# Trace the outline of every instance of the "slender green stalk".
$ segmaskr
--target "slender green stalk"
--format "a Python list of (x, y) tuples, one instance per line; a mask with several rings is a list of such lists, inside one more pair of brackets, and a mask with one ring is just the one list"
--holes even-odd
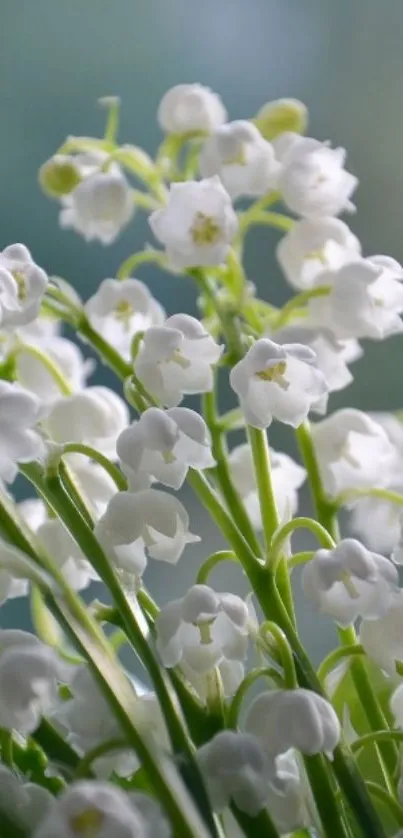
[(13, 736), (12, 731), (4, 729), (3, 728), (0, 732), (1, 762), (9, 768), (13, 768)]
[(313, 519), (306, 517), (299, 517), (291, 520), (280, 527), (274, 534), (270, 546), (270, 551), (272, 560), (275, 564), (277, 556), (281, 551), (283, 544), (297, 529), (304, 528), (310, 530), (317, 538), (321, 546), (330, 549), (334, 547), (335, 543), (332, 537), (330, 537), (326, 529), (318, 522)]
[(334, 650), (323, 660), (318, 668), (317, 673), (319, 680), (324, 684), (326, 678), (339, 662), (347, 658), (359, 655), (365, 655), (365, 651), (362, 645), (358, 644), (355, 644), (343, 646)]
[(117, 272), (116, 277), (121, 280), (131, 277), (138, 267), (144, 264), (156, 264), (162, 268), (167, 260), (164, 252), (149, 248), (135, 253), (134, 253), (125, 260), (120, 266)]
[(119, 491), (123, 491), (127, 489), (127, 480), (125, 476), (117, 466), (107, 457), (92, 447), (81, 443), (73, 442), (64, 444), (63, 454), (76, 453), (82, 454), (92, 460), (98, 463), (110, 476), (116, 485)]
[(273, 653), (272, 643), (264, 638), (266, 634), (271, 634), (274, 639), (276, 649), (280, 654), (280, 659), (283, 672), (283, 677), (286, 689), (294, 689), (298, 687), (298, 684), (292, 651), (285, 635), (281, 628), (274, 621), (265, 621), (261, 626), (259, 630), (259, 634), (263, 641), (263, 648), (271, 654)]
[(50, 375), (58, 387), (62, 395), (69, 396), (72, 394), (72, 389), (69, 383), (58, 364), (45, 352), (38, 347), (24, 342), (23, 344), (19, 345), (13, 354), (16, 358), (19, 354), (25, 353), (31, 356), (40, 362)]
[(233, 516), (244, 536), (257, 556), (261, 556), (261, 546), (242, 500), (233, 482), (228, 462), (228, 454), (225, 449), (223, 436), (217, 415), (215, 394), (214, 390), (203, 396), (203, 414), (211, 435), (212, 453), (216, 463), (213, 473), (217, 483), (224, 498), (229, 512)]
[(323, 828), (323, 834), (328, 838), (343, 838), (348, 835), (345, 825), (341, 808), (338, 803), (336, 792), (333, 784), (331, 781), (329, 769), (322, 754), (312, 756), (304, 756), (304, 763), (306, 771), (314, 796), (317, 809)]
[(295, 220), (285, 215), (280, 213), (262, 210), (247, 214), (246, 212), (240, 220), (240, 229), (243, 234), (252, 226), (268, 226), (282, 231), (287, 232), (294, 226)]
[(312, 560), (315, 554), (315, 551), (303, 551), (292, 555), (288, 560), (288, 568), (290, 573), (297, 567), (302, 565)]
[(279, 838), (279, 834), (268, 812), (265, 808), (254, 817), (242, 811), (232, 803), (231, 810), (237, 822), (246, 838)]
[(335, 500), (335, 505), (340, 506), (347, 505), (356, 499), (363, 498), (376, 498), (383, 501), (392, 503), (398, 506), (403, 506), (403, 494), (388, 489), (378, 488), (370, 488), (372, 489), (353, 490), (349, 490), (339, 495)]
[(124, 379), (132, 374), (132, 368), (114, 348), (114, 347), (105, 340), (100, 333), (94, 330), (86, 317), (82, 314), (77, 325), (77, 330), (79, 335), (83, 340), (91, 345), (97, 352), (105, 364), (111, 368), (120, 379)]
[(77, 482), (69, 466), (65, 462), (60, 461), (58, 470), (59, 476), (65, 490), (88, 526), (93, 529), (94, 523), (92, 514), (78, 487)]
[(85, 777), (92, 776), (91, 767), (96, 760), (108, 754), (127, 749), (127, 742), (121, 738), (116, 738), (102, 743), (89, 751), (85, 755), (80, 761), (74, 774), (74, 781)]
[(351, 748), (352, 752), (355, 753), (359, 752), (362, 748), (384, 741), (394, 741), (398, 743), (403, 743), (403, 731), (391, 729), (392, 730), (386, 730), (376, 731), (363, 735), (352, 743)]
[(227, 728), (237, 729), (238, 721), (242, 704), (246, 695), (249, 690), (256, 682), (262, 678), (268, 678), (271, 686), (274, 679), (278, 688), (284, 688), (284, 684), (283, 679), (280, 673), (272, 667), (260, 667), (248, 673), (236, 691), (231, 701), (227, 716)]
[(401, 829), (403, 826), (403, 808), (393, 796), (387, 792), (380, 786), (376, 783), (368, 780), (366, 784), (370, 794), (382, 803), (388, 809), (396, 823)]
[(296, 432), (296, 437), (309, 478), (309, 484), (318, 521), (335, 541), (339, 539), (339, 534), (337, 522), (337, 505), (328, 498), (324, 490), (322, 480), (310, 430), (309, 423), (307, 422), (299, 427)]
[(227, 550), (221, 550), (223, 551), (218, 551), (212, 554), (204, 561), (199, 569), (196, 579), (196, 584), (207, 584), (208, 578), (210, 574), (218, 565), (224, 561), (230, 561), (238, 564), (237, 556), (231, 551)]
[(295, 315), (301, 319), (302, 316), (306, 314), (306, 310), (302, 307), (312, 299), (325, 296), (328, 296), (331, 290), (330, 286), (319, 286), (319, 287), (307, 290), (295, 295), (281, 308), (272, 324), (272, 328), (274, 332), (287, 325), (290, 319)]

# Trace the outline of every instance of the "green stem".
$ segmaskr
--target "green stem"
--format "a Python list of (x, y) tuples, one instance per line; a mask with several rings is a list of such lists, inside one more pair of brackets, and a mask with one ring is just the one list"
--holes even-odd
[(267, 226), (287, 232), (294, 226), (295, 220), (285, 215), (280, 213), (262, 210), (249, 213), (247, 212), (240, 220), (240, 231), (244, 233), (252, 226), (256, 225), (263, 226)]
[(0, 732), (1, 760), (3, 764), (12, 769), (13, 765), (13, 736), (12, 731), (4, 729), (3, 728)]
[(207, 584), (209, 575), (217, 565), (224, 561), (230, 561), (238, 564), (237, 556), (231, 551), (227, 550), (221, 550), (223, 551), (218, 551), (210, 555), (202, 564), (199, 569), (196, 579), (196, 584)]
[(72, 442), (64, 445), (63, 454), (76, 453), (82, 454), (92, 460), (98, 463), (110, 476), (116, 485), (119, 491), (123, 491), (127, 489), (127, 479), (118, 467), (107, 457), (92, 447), (81, 443)]
[(362, 736), (353, 742), (351, 746), (352, 753), (356, 753), (360, 750), (368, 745), (372, 745), (378, 742), (389, 741), (393, 741), (399, 743), (403, 742), (403, 730), (392, 730), (371, 732)]
[(100, 100), (100, 104), (107, 109), (107, 117), (104, 137), (104, 141), (108, 144), (114, 145), (116, 143), (119, 124), (120, 100), (118, 96), (109, 96)]
[(24, 353), (28, 354), (40, 362), (51, 376), (57, 385), (63, 396), (70, 396), (72, 393), (72, 389), (69, 383), (58, 364), (52, 360), (50, 356), (43, 351), (38, 347), (24, 342), (22, 345), (18, 346), (14, 353), (15, 358)]
[(122, 357), (98, 332), (94, 330), (85, 316), (81, 315), (77, 328), (77, 332), (81, 338), (95, 349), (104, 363), (111, 368), (120, 379), (124, 379), (132, 374), (132, 367)]
[(370, 794), (385, 805), (390, 812), (395, 821), (401, 829), (403, 826), (403, 807), (397, 802), (395, 798), (376, 783), (368, 780), (366, 784)]
[[(259, 630), (259, 635), (270, 633), (274, 638), (277, 649), (280, 653), (281, 664), (283, 671), (283, 677), (286, 689), (296, 689), (298, 684), (293, 656), (289, 643), (282, 629), (274, 621), (265, 621), (261, 626)], [(263, 638), (264, 647), (271, 655), (273, 652), (272, 644)]]
[(328, 296), (331, 290), (330, 286), (319, 286), (318, 288), (314, 288), (300, 293), (291, 298), (280, 310), (272, 325), (272, 330), (275, 332), (286, 325), (294, 313), (296, 313), (300, 316), (305, 313), (304, 305), (314, 298)]
[(92, 514), (78, 487), (77, 482), (66, 462), (60, 461), (58, 470), (59, 476), (65, 490), (88, 526), (92, 529), (94, 525)]
[(376, 488), (370, 488), (372, 489), (353, 490), (349, 490), (336, 497), (335, 501), (335, 505), (340, 506), (350, 503), (355, 499), (364, 498), (375, 498), (401, 506), (403, 506), (403, 494), (388, 489)]
[[(271, 561), (271, 543), (273, 535), (279, 527), (279, 519), (274, 491), (271, 474), (270, 454), (266, 432), (248, 426), (247, 431), (248, 439), (251, 447), (258, 494), (266, 551), (266, 562), (269, 568)], [(296, 620), (288, 567), (286, 556), (279, 558), (276, 568), (276, 579), (279, 591), (291, 619), (294, 624)]]
[(228, 511), (236, 521), (239, 528), (257, 556), (261, 555), (261, 546), (242, 500), (233, 482), (228, 462), (228, 454), (224, 447), (223, 436), (217, 415), (215, 394), (214, 390), (204, 395), (203, 400), (203, 411), (205, 420), (210, 431), (212, 444), (212, 453), (216, 463), (213, 473), (227, 505)]
[(335, 542), (328, 532), (320, 523), (313, 519), (306, 517), (299, 517), (291, 520), (277, 529), (273, 536), (270, 546), (271, 561), (275, 564), (278, 555), (281, 551), (284, 542), (294, 533), (296, 529), (304, 528), (310, 530), (317, 538), (322, 547), (329, 549), (334, 548)]
[(135, 270), (142, 265), (151, 263), (156, 264), (160, 267), (164, 267), (166, 261), (166, 257), (164, 251), (158, 251), (150, 248), (135, 253), (128, 257), (120, 266), (115, 277), (120, 280), (130, 278)]
[(359, 655), (365, 655), (365, 651), (362, 645), (358, 644), (353, 644), (351, 645), (346, 645), (340, 648), (334, 650), (323, 660), (318, 668), (317, 673), (319, 679), (324, 685), (326, 678), (329, 674), (341, 660)]
[(345, 826), (341, 809), (339, 805), (333, 783), (331, 781), (329, 769), (324, 757), (321, 753), (316, 756), (304, 756), (304, 763), (306, 771), (314, 796), (317, 809), (323, 828), (323, 834), (328, 838), (342, 838), (348, 834)]
[(295, 568), (312, 560), (315, 554), (315, 551), (303, 551), (292, 555), (288, 560), (288, 565), (290, 574)]
[(251, 816), (242, 811), (232, 803), (231, 810), (237, 822), (246, 838), (279, 838), (279, 834), (272, 820), (268, 811), (264, 809), (255, 816)]
[(337, 505), (329, 500), (324, 490), (322, 480), (311, 434), (309, 423), (305, 422), (296, 430), (296, 437), (301, 453), (302, 458), (309, 477), (309, 483), (313, 501), (317, 517), (320, 523), (334, 540), (337, 541), (339, 537), (337, 518)]

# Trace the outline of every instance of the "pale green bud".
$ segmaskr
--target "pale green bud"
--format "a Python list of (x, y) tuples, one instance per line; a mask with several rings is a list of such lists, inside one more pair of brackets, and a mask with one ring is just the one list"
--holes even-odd
[(298, 100), (285, 98), (269, 102), (262, 106), (253, 121), (265, 139), (270, 141), (283, 132), (292, 132), (300, 134), (305, 132), (308, 122), (308, 112), (306, 106)]
[(71, 193), (81, 181), (80, 171), (72, 158), (66, 155), (56, 154), (42, 165), (39, 171), (39, 182), (44, 192), (50, 196), (58, 198)]

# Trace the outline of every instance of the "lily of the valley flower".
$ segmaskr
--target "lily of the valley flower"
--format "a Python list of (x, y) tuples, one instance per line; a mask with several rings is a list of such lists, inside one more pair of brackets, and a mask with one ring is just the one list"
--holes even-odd
[(34, 320), (38, 314), (39, 310), (48, 282), (47, 274), (34, 262), (28, 249), (23, 244), (13, 244), (4, 249), (0, 254), (0, 327), (9, 329), (26, 324)]
[(57, 700), (57, 680), (61, 677), (62, 666), (54, 650), (44, 644), (35, 636), (24, 631), (10, 630), (0, 630), (0, 726), (8, 730), (14, 729), (19, 733), (25, 735), (32, 733), (38, 725), (43, 714), (50, 710)]
[(42, 821), (49, 810), (54, 804), (54, 798), (50, 791), (32, 782), (24, 782), (11, 770), (1, 763), (0, 768), (0, 811), (10, 816), (12, 821), (29, 833)]
[(341, 261), (349, 261), (350, 255), (359, 256), (361, 252), (361, 246), (359, 241), (346, 224), (339, 219), (330, 217), (310, 219), (300, 219), (281, 240), (276, 249), (277, 258), (288, 282), (295, 288), (299, 290), (307, 290), (311, 288), (316, 277), (327, 268), (332, 268), (337, 258), (337, 267)]
[(331, 330), (324, 328), (306, 325), (293, 324), (276, 331), (273, 335), (279, 344), (287, 344), (296, 343), (306, 345), (314, 351), (317, 359), (318, 369), (322, 372), (327, 384), (329, 393), (343, 389), (352, 382), (353, 377), (348, 367), (349, 364), (361, 357), (362, 353), (361, 347), (356, 340), (352, 339), (344, 341), (337, 340)]
[(113, 496), (95, 528), (95, 533), (101, 544), (117, 567), (141, 576), (146, 564), (145, 549), (151, 558), (174, 564), (178, 561), (187, 543), (198, 542), (200, 538), (189, 532), (189, 520), (186, 510), (177, 498), (165, 492), (150, 489), (134, 493), (120, 492)]
[(129, 413), (126, 403), (114, 392), (106, 387), (94, 386), (65, 398), (58, 399), (52, 406), (47, 416), (44, 426), (52, 441), (63, 444), (71, 441), (85, 443), (97, 449), (107, 456), (116, 458), (116, 441), (118, 436), (129, 423)]
[(130, 349), (133, 338), (137, 333), (147, 330), (150, 326), (161, 326), (165, 319), (165, 313), (162, 307), (152, 295), (146, 285), (138, 280), (130, 278), (125, 280), (107, 279), (102, 281), (95, 294), (86, 302), (85, 309), (88, 318), (94, 328), (122, 354), (130, 359)]
[(332, 414), (320, 422), (314, 423), (312, 427), (313, 438), (323, 481), (328, 494), (334, 496), (350, 490), (370, 488), (375, 485), (387, 484), (395, 458), (395, 450), (384, 429), (364, 412), (348, 407)]
[(96, 170), (84, 177), (75, 189), (63, 199), (64, 208), (61, 213), (60, 218), (61, 227), (72, 228), (88, 241), (98, 240), (105, 245), (111, 244), (132, 218), (134, 210), (132, 191), (128, 182), (124, 175), (116, 164), (112, 164), (106, 171)]
[(36, 424), (40, 420), (42, 413), (42, 404), (36, 396), (17, 384), (0, 380), (0, 478), (11, 483), (17, 475), (17, 463), (27, 463), (39, 458), (43, 455), (44, 451), (43, 441), (35, 429)]
[[(306, 471), (287, 454), (270, 449), (271, 473), (275, 499), (279, 517), (282, 522), (289, 514), (295, 515), (298, 505), (298, 490), (306, 478)], [(256, 528), (261, 529), (262, 525), (258, 492), (256, 482), (251, 449), (249, 445), (245, 443), (234, 448), (229, 455), (229, 462), (233, 479), (237, 489), (241, 495), (252, 522)]]
[(364, 648), (367, 655), (383, 670), (392, 676), (396, 676), (396, 662), (403, 662), (403, 591), (399, 590), (395, 594), (388, 610), (376, 620), (362, 619), (360, 626), (360, 642)]
[(248, 628), (249, 616), (247, 606), (238, 596), (231, 594), (218, 594), (206, 585), (193, 585), (182, 599), (175, 600), (163, 607), (156, 620), (157, 636), (157, 647), (165, 666), (174, 667), (182, 662), (197, 673), (205, 673), (220, 663), (222, 659), (241, 661), (245, 660), (248, 643)]
[(202, 469), (214, 466), (215, 462), (211, 454), (211, 444), (209, 432), (204, 419), (194, 411), (186, 408), (176, 407), (166, 411), (156, 408), (149, 408), (142, 415), (139, 421), (135, 422), (118, 437), (117, 450), (123, 470), (129, 478), (131, 489), (148, 487), (153, 479), (175, 489), (179, 489), (185, 480), (189, 467)]
[(204, 132), (209, 133), (215, 128), (226, 121), (227, 114), (219, 96), (208, 88), (198, 84), (179, 84), (168, 90), (164, 95), (158, 107), (158, 121), (163, 130), (169, 134), (183, 134), (197, 132)]
[(200, 155), (200, 171), (203, 177), (219, 176), (226, 190), (233, 200), (243, 195), (248, 196), (258, 196), (263, 195), (275, 186), (279, 169), (279, 165), (276, 160), (273, 148), (262, 136), (259, 131), (251, 122), (240, 120), (218, 127), (215, 131), (206, 141)]
[(51, 403), (60, 396), (60, 388), (57, 382), (42, 360), (29, 351), (30, 346), (38, 347), (55, 364), (62, 374), (67, 384), (73, 392), (84, 388), (88, 377), (93, 371), (94, 365), (91, 359), (85, 360), (79, 347), (71, 341), (57, 335), (37, 340), (23, 340), (27, 347), (19, 346), (16, 358), (16, 369), (19, 382), (26, 388), (34, 393), (44, 402)]
[(297, 428), (306, 418), (311, 409), (319, 406), (324, 407), (328, 389), (323, 374), (319, 371), (315, 353), (309, 348), (300, 344), (286, 344), (281, 346), (268, 339), (259, 339), (248, 351), (244, 358), (230, 371), (230, 384), (237, 394), (247, 422), (255, 428), (267, 428), (275, 419)]
[(386, 256), (375, 256), (365, 259), (353, 258), (336, 270), (324, 270), (314, 279), (313, 288), (329, 287), (330, 291), (327, 295), (312, 298), (308, 303), (309, 316), (312, 323), (323, 326), (333, 331), (337, 337), (343, 340), (350, 338), (368, 338), (380, 340), (402, 331), (403, 327), (400, 315), (403, 311), (403, 270), (400, 264)]
[(148, 391), (168, 407), (175, 407), (181, 402), (183, 395), (188, 395), (209, 392), (213, 387), (213, 367), (221, 356), (223, 347), (218, 345), (197, 319), (185, 314), (176, 314), (166, 320), (162, 327), (152, 327), (146, 331), (143, 342), (135, 363), (135, 372)]
[(350, 626), (359, 616), (375, 620), (387, 613), (398, 588), (398, 572), (393, 563), (384, 557), (369, 551), (355, 539), (344, 539), (333, 549), (321, 549), (317, 551), (311, 561), (304, 567), (302, 579), (304, 592), (319, 611), (332, 617), (342, 626)]
[(220, 265), (225, 261), (238, 227), (237, 216), (233, 209), (231, 200), (217, 175), (203, 180), (171, 184), (167, 205), (151, 214), (149, 220), (153, 233), (166, 249), (169, 264), (173, 270), (181, 271), (191, 267)]
[(287, 752), (290, 748), (294, 748), (307, 755), (313, 755), (321, 752), (331, 755), (338, 743), (340, 736), (340, 724), (336, 713), (331, 704), (319, 695), (307, 689), (299, 688), (287, 690), (274, 690), (262, 693), (252, 702), (245, 720), (245, 729), (258, 738), (268, 752), (274, 756)]
[(221, 812), (234, 802), (240, 810), (255, 817), (268, 803), (270, 782), (275, 774), (274, 764), (256, 737), (249, 734), (227, 730), (219, 733), (197, 751), (197, 757), (213, 808), (217, 812)]
[(158, 805), (150, 796), (139, 793), (126, 793), (115, 784), (98, 781), (83, 781), (72, 784), (55, 802), (33, 834), (33, 838), (82, 838), (86, 837), (97, 838), (147, 838), (170, 838), (171, 832), (168, 824), (162, 814)]
[(346, 154), (343, 148), (332, 149), (327, 143), (290, 133), (281, 135), (274, 143), (276, 152), (282, 166), (282, 170), (279, 180), (279, 189), (286, 205), (296, 214), (309, 218), (316, 218), (324, 216), (336, 216), (346, 210), (354, 210), (354, 205), (349, 201), (358, 183), (357, 179), (343, 168)]

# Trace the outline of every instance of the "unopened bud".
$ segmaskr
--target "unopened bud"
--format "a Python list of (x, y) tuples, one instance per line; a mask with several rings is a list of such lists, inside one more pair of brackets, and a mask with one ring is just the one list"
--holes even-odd
[(258, 112), (253, 121), (265, 139), (270, 141), (283, 132), (291, 132), (301, 134), (305, 132), (308, 122), (308, 112), (306, 106), (298, 100), (285, 98), (272, 101), (265, 104)]
[(43, 164), (39, 171), (39, 181), (44, 192), (52, 197), (58, 198), (64, 195), (70, 194), (81, 181), (80, 173), (78, 168), (70, 157), (66, 155), (55, 155)]

